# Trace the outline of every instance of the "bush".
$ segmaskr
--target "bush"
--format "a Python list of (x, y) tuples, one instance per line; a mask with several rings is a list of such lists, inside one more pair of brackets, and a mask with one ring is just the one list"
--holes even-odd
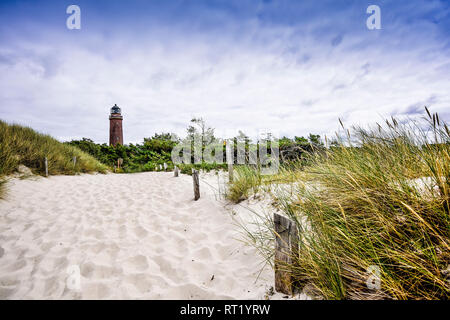
[(81, 140), (72, 140), (66, 144), (75, 146), (88, 153), (104, 164), (112, 169), (120, 157), (123, 161), (121, 167), (124, 172), (128, 173), (148, 171), (155, 171), (155, 166), (166, 163), (168, 167), (172, 167), (171, 156), (171, 150), (177, 142), (171, 140), (170, 134), (156, 134), (151, 138), (145, 138), (143, 144), (137, 144), (110, 146), (103, 144), (95, 144), (92, 140), (85, 138)]

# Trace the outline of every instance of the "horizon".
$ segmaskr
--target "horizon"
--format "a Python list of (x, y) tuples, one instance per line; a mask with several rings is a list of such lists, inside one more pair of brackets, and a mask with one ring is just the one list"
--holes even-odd
[[(266, 128), (280, 137), (306, 136), (310, 133), (331, 137), (339, 128), (339, 118), (347, 125), (369, 126), (391, 116), (414, 119), (424, 115), (424, 106), (438, 113), (444, 122), (450, 120), (450, 3), (443, 1), (325, 1), (318, 4), (313, 1), (220, 1), (153, 1), (109, 2), (103, 1), (88, 1), (3, 1), (0, 5), (0, 119), (28, 126), (63, 141), (88, 138), (98, 143), (108, 143), (109, 129), (109, 110), (116, 103), (123, 110), (124, 144), (140, 143), (147, 137), (164, 132), (185, 136), (187, 126), (193, 117), (201, 117), (218, 132), (241, 131), (248, 133)], [(73, 3), (81, 8), (81, 30), (70, 30), (66, 27), (67, 7)], [(369, 30), (366, 25), (368, 5), (377, 4), (381, 10), (381, 30)]]

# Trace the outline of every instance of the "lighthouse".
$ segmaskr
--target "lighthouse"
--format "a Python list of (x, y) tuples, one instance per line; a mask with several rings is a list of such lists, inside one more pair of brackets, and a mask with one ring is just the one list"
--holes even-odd
[(117, 146), (117, 144), (122, 144), (123, 146), (123, 132), (122, 125), (123, 117), (121, 114), (121, 109), (115, 104), (111, 109), (109, 118), (110, 122), (110, 137), (109, 144), (113, 146)]

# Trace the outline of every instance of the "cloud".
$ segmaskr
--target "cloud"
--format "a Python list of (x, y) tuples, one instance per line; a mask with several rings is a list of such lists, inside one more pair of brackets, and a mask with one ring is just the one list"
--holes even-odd
[[(9, 37), (0, 29), (0, 118), (25, 124), (65, 140), (88, 137), (100, 142), (108, 142), (108, 111), (116, 102), (123, 110), (125, 141), (135, 143), (157, 132), (168, 131), (183, 135), (191, 117), (202, 116), (221, 132), (242, 130), (247, 133), (263, 127), (290, 137), (315, 133), (333, 135), (340, 117), (348, 124), (369, 124), (394, 114), (417, 115), (424, 103), (448, 121), (450, 49), (443, 40), (446, 35), (440, 25), (447, 23), (448, 9), (438, 1), (408, 5), (401, 19), (395, 14), (399, 9), (382, 7), (383, 30), (369, 32), (365, 27), (365, 7), (350, 0), (349, 5), (339, 7), (330, 2), (317, 6), (315, 2), (276, 1), (268, 3), (218, 2), (208, 6), (200, 2), (186, 8), (171, 2), (167, 5), (143, 2), (124, 8), (115, 3), (103, 9), (81, 6), (85, 18), (80, 31), (72, 32), (56, 26), (57, 17), (35, 29), (37, 22), (25, 23), (16, 30), (10, 25)], [(416, 6), (423, 7), (423, 14)]]

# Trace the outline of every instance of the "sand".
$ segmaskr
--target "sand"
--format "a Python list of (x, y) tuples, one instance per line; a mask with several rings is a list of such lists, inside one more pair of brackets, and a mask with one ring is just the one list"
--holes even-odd
[[(241, 229), (237, 225), (231, 209), (217, 195), (217, 178), (211, 175), (200, 178), (201, 198), (197, 201), (193, 201), (192, 177), (185, 175), (175, 178), (171, 172), (148, 172), (150, 173), (64, 176), (52, 176), (48, 178), (11, 179), (7, 186), (9, 190), (7, 200), (0, 200), (0, 299), (264, 299), (273, 282), (273, 272), (268, 265), (263, 270), (264, 262), (254, 248), (242, 242)], [(79, 288), (73, 285), (78, 270), (80, 271)]]

